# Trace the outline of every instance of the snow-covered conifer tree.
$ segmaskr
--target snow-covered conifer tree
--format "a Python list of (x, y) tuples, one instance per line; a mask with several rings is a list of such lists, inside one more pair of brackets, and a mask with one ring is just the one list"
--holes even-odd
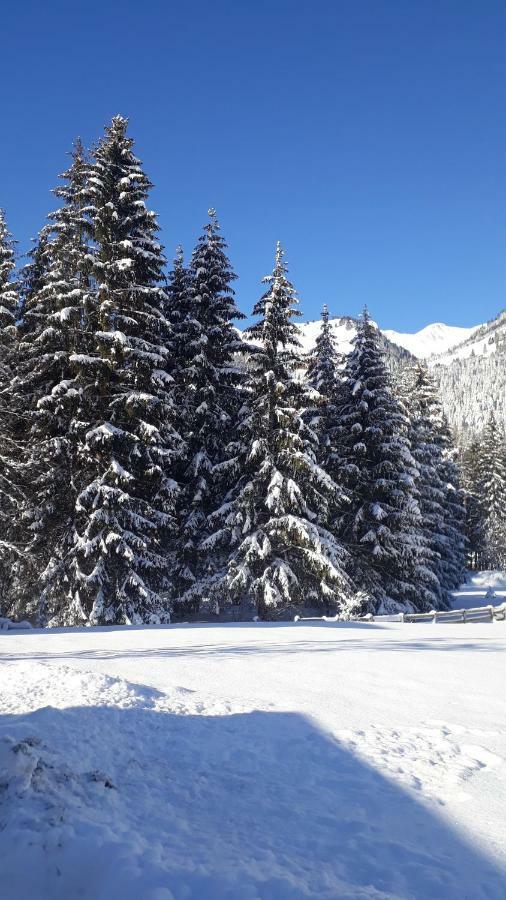
[(425, 364), (419, 363), (412, 368), (402, 370), (403, 392), (410, 419), (409, 432), (412, 453), (418, 472), (417, 484), (419, 505), (422, 517), (421, 525), (426, 542), (431, 552), (427, 564), (438, 580), (434, 586), (440, 608), (449, 605), (448, 592), (461, 584), (464, 569), (465, 541), (463, 530), (465, 517), (460, 486), (460, 479), (449, 432), (435, 384)]
[(465, 525), (467, 560), (469, 568), (477, 570), (483, 567), (483, 556), (485, 545), (485, 517), (482, 503), (481, 490), (481, 441), (476, 437), (462, 450), (460, 459), (462, 472), (462, 480), (464, 500), (466, 514)]
[(26, 502), (24, 516), (30, 537), (26, 549), (38, 571), (37, 583), (30, 588), (30, 604), (25, 612), (36, 614), (41, 624), (64, 604), (68, 588), (65, 562), (73, 536), (75, 499), (78, 488), (78, 462), (74, 422), (80, 418), (81, 397), (71, 357), (76, 350), (83, 353), (87, 340), (85, 309), (90, 292), (89, 261), (91, 227), (84, 210), (87, 178), (87, 164), (82, 143), (78, 139), (73, 147), (71, 167), (61, 176), (63, 183), (53, 191), (63, 204), (51, 214), (32, 255), (32, 262), (25, 268), (23, 305), (18, 365), (13, 390), (17, 408), (22, 411), (26, 424)]
[(47, 228), (43, 228), (36, 239), (32, 239), (32, 248), (25, 254), (29, 261), (20, 268), (18, 281), (20, 308), (20, 328), (23, 329), (24, 322), (23, 317), (25, 307), (29, 301), (40, 289), (43, 285), (49, 263), (49, 250), (48, 245), (49, 239)]
[(16, 351), (17, 339), (16, 320), (19, 303), (18, 286), (14, 279), (15, 261), (15, 244), (7, 228), (4, 211), (0, 209), (0, 521), (2, 528), (0, 539), (0, 616), (12, 613), (13, 597), (13, 581), (20, 564), (19, 531), (19, 507), (23, 501), (21, 443), (17, 436), (19, 428), (12, 405), (10, 384), (16, 364)]
[(484, 563), (487, 568), (506, 567), (506, 474), (505, 441), (504, 434), (497, 424), (495, 416), (492, 412), (482, 434), (481, 443), (480, 485), (481, 505), (483, 510), (485, 534)]
[(179, 531), (175, 567), (179, 589), (178, 607), (182, 610), (196, 610), (206, 593), (208, 578), (218, 564), (209, 548), (203, 553), (199, 549), (202, 542), (210, 533), (209, 514), (220, 505), (233, 477), (234, 449), (230, 445), (233, 440), (237, 413), (241, 402), (241, 385), (244, 379), (242, 367), (237, 363), (237, 355), (243, 353), (244, 345), (232, 322), (243, 317), (235, 304), (232, 283), (236, 277), (231, 268), (215, 212), (211, 209), (207, 223), (192, 255), (188, 273), (184, 269), (181, 261), (177, 262), (169, 286), (169, 307), (178, 351), (174, 376), (184, 418), (188, 449), (181, 480), (183, 486), (179, 511)]
[(343, 402), (342, 391), (342, 377), (340, 371), (343, 361), (337, 350), (329, 318), (328, 307), (324, 305), (322, 311), (322, 320), (320, 332), (317, 337), (314, 349), (310, 352), (306, 374), (306, 382), (309, 392), (306, 419), (318, 437), (318, 461), (327, 472), (335, 479), (339, 479), (339, 455), (336, 451), (336, 442), (338, 438), (339, 410)]
[[(197, 397), (193, 388), (192, 363), (202, 330), (201, 323), (193, 316), (193, 280), (189, 267), (184, 264), (183, 248), (179, 246), (167, 281), (165, 310), (172, 329), (172, 337), (171, 372), (174, 379), (174, 397), (179, 420), (181, 433), (191, 440), (191, 430), (189, 426)], [(195, 534), (192, 524), (192, 520), (188, 521), (189, 476), (188, 465), (188, 450), (181, 459), (181, 480), (186, 480), (186, 489), (182, 489), (179, 495), (178, 521), (181, 527), (178, 527), (174, 543), (174, 555), (171, 561), (171, 577), (174, 615), (178, 614), (194, 604), (181, 602), (181, 598), (196, 584), (196, 557)]]
[(165, 297), (161, 284), (164, 259), (157, 236), (156, 216), (145, 207), (151, 186), (132, 150), (133, 141), (126, 135), (127, 120), (117, 115), (99, 143), (87, 178), (88, 216), (92, 224), (93, 253), (91, 273), (95, 288), (86, 309), (86, 327), (90, 337), (84, 353), (77, 350), (71, 357), (82, 398), (80, 423), (75, 422), (81, 468), (76, 506), (74, 543), (69, 553), (71, 577), (68, 606), (55, 619), (67, 623), (88, 622), (92, 624), (158, 622), (169, 619), (167, 547), (174, 530), (174, 500), (177, 486), (171, 474), (182, 443), (173, 425), (172, 379), (168, 371), (170, 328), (164, 313)]
[(445, 515), (445, 532), (449, 551), (444, 558), (441, 569), (444, 582), (446, 587), (451, 590), (460, 587), (465, 575), (466, 555), (466, 513), (464, 493), (462, 482), (462, 474), (458, 460), (459, 454), (450, 429), (446, 415), (443, 411), (438, 422), (437, 430), (442, 451), (442, 464), (440, 470), (442, 481), (446, 488), (444, 511)]
[(8, 361), (16, 334), (15, 327), (19, 301), (17, 285), (13, 279), (15, 268), (15, 244), (7, 228), (4, 210), (0, 210), (0, 351), (1, 355), (0, 364), (2, 369)]
[(298, 346), (298, 330), (292, 319), (298, 315), (296, 293), (288, 278), (282, 250), (278, 243), (274, 272), (264, 279), (268, 289), (255, 306), (253, 314), (261, 318), (245, 333), (261, 345), (250, 358), (249, 398), (242, 411), (239, 433), (243, 449), (240, 466), (242, 473), (234, 493), (213, 519), (222, 526), (212, 538), (212, 547), (219, 540), (226, 540), (230, 548), (228, 571), (219, 585), (223, 595), (240, 614), (272, 618), (305, 605), (318, 606), (326, 611), (351, 609), (353, 591), (344, 569), (346, 555), (338, 541), (324, 525), (333, 518), (343, 498), (339, 488), (316, 461), (317, 438), (302, 416), (303, 391), (293, 378), (294, 348)]
[(347, 360), (344, 372), (343, 402), (339, 432), (341, 460), (340, 469), (343, 482), (351, 493), (351, 503), (341, 521), (341, 534), (353, 557), (355, 578), (360, 587), (370, 594), (375, 609), (393, 610), (428, 609), (436, 602), (433, 572), (428, 564), (430, 553), (422, 532), (416, 485), (418, 473), (408, 440), (408, 418), (400, 401), (394, 396), (390, 378), (385, 366), (378, 331), (365, 310), (359, 322), (353, 349)]

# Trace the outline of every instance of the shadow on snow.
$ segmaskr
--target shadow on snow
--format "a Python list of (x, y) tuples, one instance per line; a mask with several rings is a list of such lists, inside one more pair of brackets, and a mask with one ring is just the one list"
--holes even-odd
[[(167, 646), (130, 648), (126, 647), (109, 649), (98, 646), (83, 650), (49, 650), (45, 652), (0, 652), (0, 659), (11, 662), (24, 660), (43, 661), (102, 659), (156, 659), (217, 657), (270, 656), (306, 653), (364, 652), (368, 654), (384, 651), (451, 651), (497, 652), (504, 650), (504, 644), (487, 637), (481, 640), (450, 640), (444, 637), (432, 637), (426, 640), (414, 639), (401, 640), (376, 637), (372, 640), (356, 638), (317, 640), (304, 640), (285, 642), (276, 642), (259, 640), (241, 644), (212, 642), (208, 643), (178, 644), (176, 632)], [(6, 640), (16, 632), (5, 634)]]
[(505, 876), (481, 852), (448, 824), (436, 809), (418, 801), (299, 714), (263, 712), (224, 716), (175, 715), (152, 708), (143, 688), (142, 708), (119, 709), (107, 706), (56, 709), (47, 707), (26, 715), (0, 717), (0, 750), (7, 734), (20, 743), (23, 779), (2, 778), (0, 753), (0, 835), (1, 876), (5, 900), (218, 900), (301, 900), (305, 898), (389, 898), (426, 900), (504, 900)]

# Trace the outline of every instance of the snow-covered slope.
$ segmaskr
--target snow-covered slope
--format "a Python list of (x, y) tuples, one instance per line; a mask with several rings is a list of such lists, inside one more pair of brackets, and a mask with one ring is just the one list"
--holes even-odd
[[(337, 350), (344, 356), (352, 350), (352, 341), (356, 334), (356, 320), (348, 316), (330, 318), (330, 323), (336, 342)], [(300, 330), (300, 339), (303, 353), (309, 352), (314, 346), (321, 327), (321, 320), (313, 320), (308, 322), (297, 323)], [(391, 340), (387, 331), (382, 332), (384, 340), (384, 345), (390, 360), (394, 363), (398, 363), (409, 360), (411, 354), (402, 344)]]
[(384, 330), (383, 334), (393, 343), (403, 347), (416, 357), (420, 359), (426, 359), (431, 356), (443, 353), (447, 351), (471, 337), (480, 326), (468, 327), (451, 326), (441, 323), (434, 323), (427, 326), (415, 333), (402, 333), (391, 330)]
[(439, 384), (444, 406), (451, 425), (465, 438), (482, 429), (492, 411), (501, 425), (506, 429), (506, 312), (502, 312), (493, 320), (481, 326), (466, 340), (449, 351), (438, 356), (431, 357), (428, 361)]
[[(442, 323), (435, 323), (427, 326), (415, 333), (403, 333), (392, 330), (381, 330), (384, 336), (389, 344), (404, 350), (413, 356), (420, 359), (426, 359), (434, 355), (441, 354), (469, 339), (481, 326), (476, 326), (468, 328), (456, 326), (449, 326)], [(331, 324), (339, 351), (344, 354), (349, 352), (352, 346), (351, 342), (356, 332), (355, 320), (351, 317), (332, 317)], [(305, 353), (313, 348), (321, 326), (321, 320), (315, 320), (299, 324), (303, 349)]]
[(0, 633), (0, 895), (7, 900), (277, 900), (395, 900), (504, 900), (506, 852), (502, 838), (506, 790), (506, 708), (503, 691), (506, 623), (487, 624), (246, 624), (82, 629)]
[(472, 356), (482, 356), (487, 357), (497, 352), (506, 354), (506, 311), (502, 311), (496, 318), (471, 330), (472, 334), (450, 348), (445, 348), (435, 352), (438, 358), (433, 360), (434, 364), (449, 365), (454, 361), (466, 359)]
[[(345, 354), (349, 353), (352, 348), (352, 341), (356, 334), (356, 327), (355, 320), (347, 316), (342, 317), (331, 317), (330, 324), (340, 353)], [(307, 322), (297, 323), (301, 333), (301, 342), (304, 353), (310, 351), (314, 346), (321, 327), (321, 320), (313, 320)]]
[[(392, 368), (412, 362), (417, 358), (425, 360), (432, 369), (439, 384), (443, 405), (451, 426), (464, 439), (480, 430), (493, 410), (498, 420), (506, 429), (506, 312), (502, 312), (493, 320), (483, 325), (467, 328), (435, 323), (427, 326), (417, 333), (409, 334), (388, 330), (382, 332), (388, 359)], [(339, 350), (343, 355), (350, 351), (356, 330), (355, 320), (350, 317), (341, 317), (330, 320)], [(320, 320), (300, 324), (304, 353), (313, 347), (320, 328)]]

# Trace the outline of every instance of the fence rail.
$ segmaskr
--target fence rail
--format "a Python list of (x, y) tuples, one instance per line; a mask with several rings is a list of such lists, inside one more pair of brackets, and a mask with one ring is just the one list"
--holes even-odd
[[(359, 617), (352, 617), (351, 621), (367, 623), (372, 622), (401, 622), (405, 623), (426, 622), (455, 622), (460, 623), (484, 621), (506, 621), (506, 602), (498, 606), (491, 605), (467, 609), (444, 611), (433, 610), (426, 613), (403, 613), (384, 615), (375, 615), (369, 614)], [(299, 622), (317, 621), (322, 622), (334, 622), (345, 621), (338, 616), (306, 617), (295, 616), (294, 621)]]

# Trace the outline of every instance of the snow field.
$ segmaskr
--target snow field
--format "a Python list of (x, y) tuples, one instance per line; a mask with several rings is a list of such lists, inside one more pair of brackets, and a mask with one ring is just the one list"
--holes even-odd
[[(467, 580), (460, 589), (453, 592), (453, 608), (458, 609), (467, 609), (489, 604), (498, 606), (506, 602), (506, 573), (497, 571), (485, 571), (470, 573)], [(493, 593), (492, 597), (488, 596), (489, 590)]]
[(468, 624), (246, 624), (12, 632), (0, 634), (0, 850), (3, 900), (197, 900), (283, 900), (303, 898), (457, 898), (466, 900), (504, 898), (506, 885), (502, 827), (506, 788), (506, 715), (504, 693), (506, 626), (500, 622)]

